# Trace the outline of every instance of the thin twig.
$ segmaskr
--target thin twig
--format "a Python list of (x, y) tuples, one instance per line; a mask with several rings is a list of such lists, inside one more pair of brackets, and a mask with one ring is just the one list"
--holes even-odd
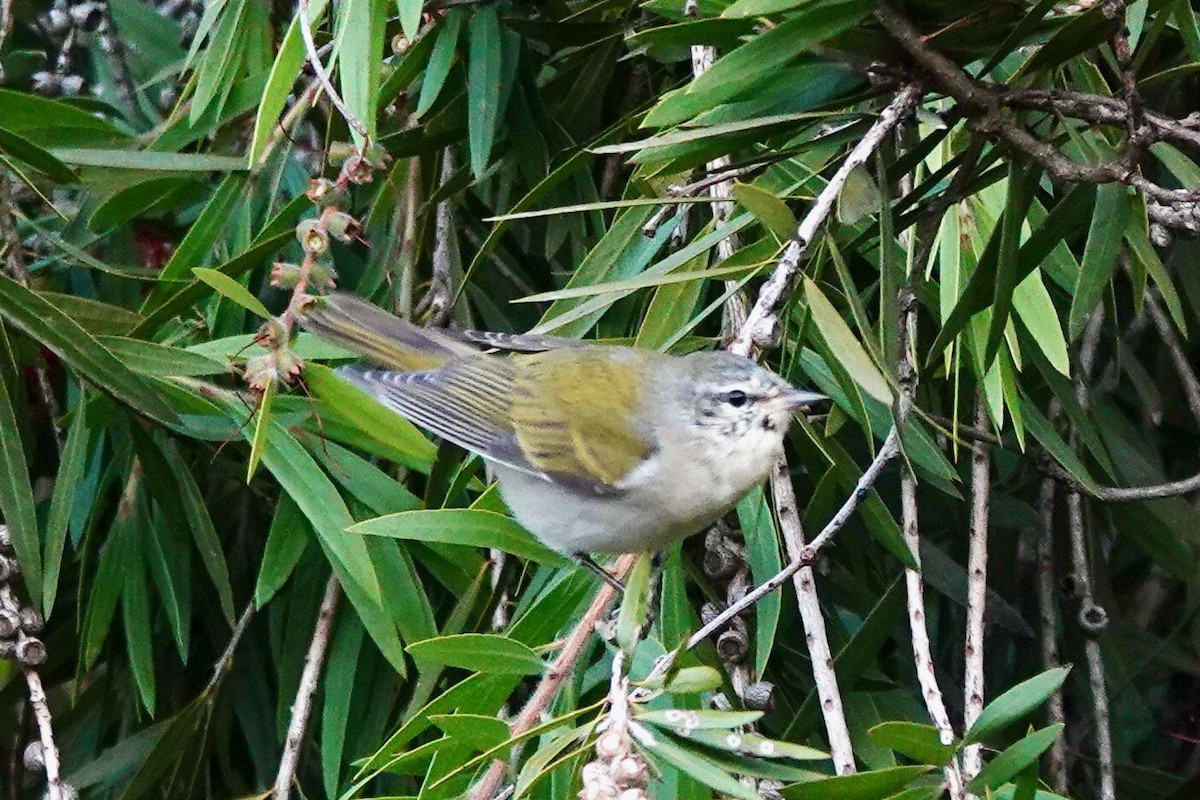
[(772, 274), (760, 289), (757, 299), (736, 339), (729, 347), (730, 351), (748, 356), (757, 342), (770, 340), (777, 325), (777, 310), (783, 302), (799, 269), (801, 260), (832, 209), (847, 179), (854, 169), (867, 161), (882, 142), (889, 131), (897, 125), (904, 112), (920, 98), (922, 92), (915, 84), (903, 88), (880, 114), (869, 130), (848, 154), (841, 165), (818, 195), (787, 245)]
[[(41, 742), (43, 767), (47, 783), (47, 800), (64, 800), (63, 784), (60, 775), (61, 761), (53, 730), (53, 722), (46, 695), (36, 664), (45, 658), (45, 645), (34, 639), (23, 630), (17, 630), (17, 659), (20, 663), (27, 685), (29, 700)], [(0, 583), (0, 609), (16, 617), (21, 612), (21, 605), (7, 583)], [(29, 659), (29, 655), (34, 649), (31, 644), (40, 650), (42, 658)]]
[(299, 759), (300, 750), (305, 737), (309, 717), (333, 628), (333, 620), (340, 596), (340, 586), (335, 575), (331, 576), (327, 584), (305, 660), (300, 681), (292, 707), (290, 721), (272, 795), (275, 800), (287, 800), (294, 782)]
[[(421, 309), (428, 308), (430, 312), (429, 324), (441, 327), (446, 325), (450, 320), (454, 295), (452, 268), (454, 225), (454, 206), (450, 197), (446, 197), (437, 204), (435, 212), (435, 237), (432, 259), (431, 279), (428, 291), (421, 304)], [(444, 187), (452, 180), (457, 168), (453, 146), (448, 146), (443, 149), (439, 186)]]
[[(1189, 358), (1185, 352), (1183, 346), (1172, 322), (1166, 313), (1155, 292), (1147, 291), (1144, 295), (1144, 306), (1166, 348), (1180, 380), (1189, 409), (1196, 421), (1200, 423), (1200, 382)], [(1200, 475), (1193, 479), (1200, 481)]]
[[(1058, 640), (1058, 616), (1055, 586), (1053, 555), (1055, 501), (1057, 485), (1053, 478), (1044, 478), (1041, 485), (1039, 508), (1040, 534), (1037, 551), (1037, 584), (1040, 625), (1039, 633), (1043, 670), (1058, 668), (1061, 664)], [(1045, 759), (1045, 770), (1052, 788), (1060, 795), (1067, 791), (1066, 761), (1066, 738), (1061, 734), (1052, 745)], [(1063, 693), (1060, 686), (1047, 702), (1047, 713), (1049, 724), (1065, 724)]]
[[(964, 684), (964, 729), (969, 729), (981, 713), (984, 705), (984, 640), (987, 585), (990, 471), (990, 456), (987, 448), (980, 442), (972, 446), (971, 461), (971, 507), (967, 574), (968, 588), (966, 619)], [(967, 783), (978, 774), (982, 766), (982, 753), (980, 744), (973, 744), (963, 749), (963, 778)], [(983, 428), (988, 422), (983, 391), (981, 386), (976, 393), (975, 426)]]
[(1106, 678), (1100, 645), (1097, 635), (1106, 624), (1106, 614), (1103, 608), (1095, 604), (1088, 562), (1083, 504), (1081, 494), (1071, 491), (1067, 495), (1070, 539), (1074, 578), (1073, 583), (1080, 599), (1079, 622), (1085, 633), (1085, 654), (1090, 688), (1092, 696), (1100, 786), (1100, 800), (1116, 800), (1114, 757), (1110, 725)]
[[(30, 285), (30, 277), (18, 227), (14, 216), (16, 212), (12, 179), (0, 169), (0, 243), (4, 256), (4, 269), (19, 283), (27, 289)], [(46, 367), (37, 363), (33, 370), (39, 397), (48, 419), (57, 452), (61, 458), (65, 445), (60, 423), (60, 409)]]
[[(509, 726), (511, 736), (516, 737), (526, 732), (537, 723), (542, 713), (554, 698), (562, 684), (571, 673), (596, 624), (612, 602), (617, 591), (609, 584), (603, 584), (590, 605), (563, 644), (555, 661), (546, 671), (541, 681), (519, 715)], [(493, 800), (503, 778), (505, 764), (504, 760), (496, 759), (490, 765), (484, 776), (476, 785), (470, 795), (473, 800)], [(614, 570), (615, 575), (619, 580), (630, 570), (637, 556), (626, 553), (617, 560)]]
[[(867, 495), (888, 462), (899, 453), (899, 435), (894, 427), (881, 446), (874, 459), (860, 478), (855, 488), (834, 516), (811, 542), (802, 548), (799, 557), (794, 559), (774, 576), (749, 592), (738, 601), (732, 604), (692, 635), (686, 643), (686, 649), (692, 649), (722, 627), (731, 619), (786, 582), (800, 569), (813, 563), (819, 551), (848, 521), (861, 502)], [(656, 665), (656, 673), (660, 668)]]
[(222, 654), (215, 663), (212, 676), (208, 685), (208, 691), (213, 691), (231, 667), (236, 649), (255, 611), (255, 606), (252, 600), (239, 617), (231, 633), (230, 640)]
[(879, 3), (874, 10), (874, 17), (941, 91), (953, 98), (962, 108), (972, 129), (997, 138), (1031, 158), (1053, 177), (1071, 183), (1098, 184), (1120, 182), (1141, 190), (1147, 197), (1160, 204), (1195, 206), (1200, 197), (1196, 191), (1168, 189), (1153, 183), (1141, 175), (1137, 168), (1141, 147), (1127, 147), (1113, 160), (1096, 164), (1087, 164), (1074, 161), (1052, 144), (1041, 139), (1002, 112), (1000, 95), (990, 86), (972, 79), (955, 63), (928, 45), (926, 39), (910, 21), (886, 3)]
[[(824, 720), (833, 764), (838, 775), (853, 774), (856, 770), (854, 752), (847, 725), (830, 647), (816, 589), (814, 572), (811, 566), (803, 566), (792, 576), (821, 709)], [(798, 507), (786, 458), (782, 456), (775, 466), (771, 479), (775, 507), (787, 554), (793, 561), (801, 559), (805, 546), (805, 539), (799, 516)]]
[[(904, 567), (908, 617), (916, 675), (927, 710), (943, 744), (952, 744), (955, 738), (937, 678), (933, 660), (926, 620), (923, 580), (920, 571), (920, 547), (916, 479), (910, 464), (904, 463), (901, 469), (901, 505), (903, 538), (917, 568)], [(899, 295), (897, 373), (899, 388), (896, 404), (896, 428), (905, 424), (913, 406), (917, 379), (912, 352), (915, 348), (916, 332), (916, 297), (912, 287), (913, 274), (910, 274)], [(950, 800), (963, 800), (965, 789), (960, 765), (956, 754), (943, 768)]]
[(369, 135), (366, 127), (354, 115), (346, 105), (333, 86), (332, 81), (321, 60), (312, 35), (308, 0), (298, 0), (298, 25), (308, 59), (317, 80), (330, 101), (342, 116), (349, 127), (365, 141)]

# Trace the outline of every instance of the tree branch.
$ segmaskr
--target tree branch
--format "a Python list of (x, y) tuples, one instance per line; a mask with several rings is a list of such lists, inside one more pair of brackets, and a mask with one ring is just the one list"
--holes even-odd
[(331, 102), (350, 128), (365, 141), (368, 139), (368, 132), (366, 128), (348, 108), (334, 87), (330, 76), (323, 65), (312, 34), (308, 0), (298, 0), (298, 26), (308, 59), (315, 77)]
[(304, 740), (308, 721), (330, 638), (333, 630), (333, 619), (340, 596), (340, 587), (336, 576), (331, 576), (328, 581), (317, 619), (294, 702), (290, 721), (272, 795), (275, 800), (288, 800), (299, 760), (300, 749)]
[[(838, 775), (852, 774), (856, 771), (855, 758), (846, 720), (830, 647), (816, 589), (813, 568), (807, 565), (800, 568), (793, 577), (799, 610), (804, 628), (815, 683), (835, 769)], [(792, 561), (802, 560), (805, 549), (805, 539), (799, 516), (797, 503), (786, 458), (781, 458), (776, 464), (771, 479), (776, 511), (787, 554)]]
[[(534, 726), (557, 693), (562, 684), (571, 672), (596, 624), (615, 598), (616, 590), (608, 584), (603, 584), (590, 605), (572, 631), (564, 641), (555, 662), (546, 670), (540, 683), (518, 716), (509, 726), (511, 736), (518, 737)], [(503, 778), (505, 763), (500, 758), (492, 761), (485, 775), (476, 785), (469, 796), (474, 800), (492, 800)], [(623, 578), (632, 567), (637, 555), (625, 554), (618, 559), (614, 568), (615, 578)]]
[[(964, 670), (964, 729), (969, 729), (982, 712), (984, 705), (984, 643), (987, 584), (990, 475), (990, 456), (988, 450), (982, 443), (976, 442), (971, 451), (971, 507), (967, 572), (968, 590), (966, 620)], [(978, 774), (982, 766), (982, 750), (978, 743), (963, 749), (963, 778), (967, 783)], [(976, 389), (975, 425), (982, 428), (988, 424), (983, 388)]]
[(1137, 169), (1137, 159), (1140, 155), (1140, 147), (1128, 147), (1113, 161), (1092, 165), (1074, 162), (1051, 144), (1042, 140), (1002, 112), (1001, 96), (996, 90), (971, 78), (954, 62), (926, 45), (925, 39), (909, 20), (885, 3), (879, 3), (874, 16), (937, 88), (955, 100), (962, 108), (972, 129), (997, 138), (1034, 160), (1053, 177), (1066, 182), (1095, 184), (1122, 182), (1141, 190), (1149, 198), (1163, 205), (1194, 204), (1200, 199), (1200, 195), (1193, 191), (1168, 189), (1153, 183), (1141, 176)]
[(869, 130), (848, 154), (841, 165), (815, 200), (786, 247), (773, 273), (761, 287), (757, 299), (736, 339), (729, 346), (729, 351), (749, 356), (756, 344), (771, 341), (778, 326), (777, 311), (784, 301), (799, 268), (801, 260), (832, 209), (847, 179), (855, 168), (865, 163), (880, 145), (889, 131), (897, 125), (903, 113), (920, 99), (922, 92), (915, 84), (903, 88), (880, 114)]

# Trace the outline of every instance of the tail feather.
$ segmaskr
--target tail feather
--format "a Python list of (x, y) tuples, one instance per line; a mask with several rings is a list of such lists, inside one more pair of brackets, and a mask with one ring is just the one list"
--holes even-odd
[(418, 371), (438, 368), (453, 358), (478, 354), (477, 350), (435, 330), (420, 328), (352, 295), (337, 293), (313, 299), (300, 314), (299, 319), (304, 328), (317, 335), (340, 345), (378, 366), (404, 371)]

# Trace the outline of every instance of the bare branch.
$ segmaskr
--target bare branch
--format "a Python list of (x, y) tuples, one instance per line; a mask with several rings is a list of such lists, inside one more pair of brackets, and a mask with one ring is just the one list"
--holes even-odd
[(330, 101), (345, 120), (348, 126), (365, 141), (368, 137), (368, 130), (351, 112), (333, 86), (331, 78), (324, 66), (316, 47), (312, 34), (308, 0), (298, 0), (298, 25), (308, 59), (317, 80)]
[(869, 159), (908, 108), (918, 101), (922, 93), (915, 84), (902, 89), (882, 112), (864, 136), (847, 155), (843, 162), (820, 193), (799, 225), (795, 234), (786, 247), (773, 273), (763, 285), (742, 329), (729, 348), (733, 352), (748, 356), (757, 342), (770, 341), (778, 322), (776, 315), (785, 298), (800, 267), (801, 260), (834, 206), (835, 202), (851, 172)]
[(1096, 184), (1122, 182), (1139, 189), (1149, 198), (1161, 204), (1195, 204), (1200, 197), (1196, 192), (1164, 188), (1145, 179), (1137, 170), (1137, 160), (1141, 153), (1141, 147), (1128, 147), (1114, 160), (1094, 165), (1075, 162), (1051, 144), (1042, 140), (1003, 113), (1001, 96), (990, 86), (972, 79), (955, 63), (927, 45), (925, 39), (909, 20), (885, 3), (879, 3), (874, 13), (876, 18), (925, 73), (935, 86), (960, 104), (972, 129), (997, 138), (1031, 158), (1052, 176), (1066, 182)]
[[(988, 450), (982, 443), (977, 442), (972, 446), (971, 461), (971, 507), (967, 572), (968, 592), (966, 615), (964, 689), (964, 728), (969, 729), (982, 712), (984, 704), (984, 641), (987, 586), (990, 474), (990, 456)], [(981, 745), (975, 744), (963, 749), (963, 778), (967, 783), (978, 774), (982, 766)], [(982, 387), (976, 390), (975, 426), (982, 428), (989, 424)]]
[[(570, 674), (597, 622), (605, 612), (615, 597), (616, 591), (611, 585), (603, 584), (576, 626), (564, 641), (555, 662), (546, 670), (540, 683), (516, 719), (509, 726), (511, 736), (516, 737), (527, 731), (537, 723), (541, 715), (556, 695), (563, 682)], [(476, 785), (469, 796), (474, 800), (493, 800), (503, 778), (505, 762), (497, 758), (490, 765), (484, 776)], [(615, 576), (620, 580), (632, 567), (637, 555), (625, 554), (618, 559), (614, 568)]]
[[(943, 744), (953, 744), (955, 737), (935, 671), (926, 620), (923, 583), (920, 571), (920, 548), (916, 480), (910, 464), (904, 463), (901, 470), (901, 506), (903, 538), (917, 568), (905, 567), (907, 608), (916, 675), (927, 710)], [(897, 361), (897, 376), (900, 390), (896, 402), (896, 428), (904, 425), (912, 409), (917, 377), (912, 356), (916, 324), (916, 298), (911, 287), (911, 275), (899, 295), (899, 333)], [(961, 768), (956, 754), (943, 769), (950, 800), (963, 800), (965, 791)]]
[[(834, 766), (838, 775), (853, 774), (856, 770), (854, 755), (825, 626), (816, 589), (814, 572), (811, 566), (803, 566), (793, 577), (799, 610), (805, 631), (807, 645)], [(782, 457), (776, 464), (771, 480), (776, 511), (787, 554), (794, 561), (802, 559), (805, 548), (805, 540), (787, 461)]]
[[(1037, 570), (1038, 603), (1041, 621), (1039, 634), (1043, 669), (1048, 670), (1061, 666), (1058, 639), (1058, 620), (1053, 559), (1054, 512), (1057, 485), (1055, 480), (1047, 478), (1042, 481), (1039, 508), (1041, 532), (1037, 550), (1038, 561)], [(1065, 794), (1067, 789), (1066, 770), (1066, 739), (1061, 734), (1055, 741), (1046, 757), (1046, 768), (1051, 786), (1058, 794)], [(1060, 686), (1050, 698), (1047, 705), (1047, 715), (1051, 724), (1065, 723), (1063, 694)]]
[[(47, 782), (47, 800), (65, 800), (64, 785), (60, 776), (61, 761), (53, 730), (53, 722), (46, 695), (37, 666), (45, 660), (46, 646), (23, 627), (15, 631), (15, 658), (20, 663), (26, 682), (30, 705), (37, 727), (42, 750), (41, 759)], [(13, 618), (20, 618), (22, 607), (7, 583), (0, 582), (0, 608)], [(8, 538), (7, 526), (0, 524), (0, 532), (6, 542)], [(0, 558), (10, 557), (0, 553)]]
[(317, 619), (294, 702), (290, 721), (272, 795), (275, 800), (288, 800), (295, 777), (301, 747), (304, 740), (308, 721), (330, 638), (333, 630), (333, 619), (340, 596), (340, 587), (336, 576), (331, 576), (328, 581)]

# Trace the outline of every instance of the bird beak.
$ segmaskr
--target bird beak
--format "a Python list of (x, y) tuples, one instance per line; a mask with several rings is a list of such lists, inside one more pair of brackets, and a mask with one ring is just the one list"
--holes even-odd
[(806, 410), (813, 405), (830, 399), (828, 396), (818, 393), (792, 388), (790, 388), (782, 393), (779, 399), (789, 408)]

